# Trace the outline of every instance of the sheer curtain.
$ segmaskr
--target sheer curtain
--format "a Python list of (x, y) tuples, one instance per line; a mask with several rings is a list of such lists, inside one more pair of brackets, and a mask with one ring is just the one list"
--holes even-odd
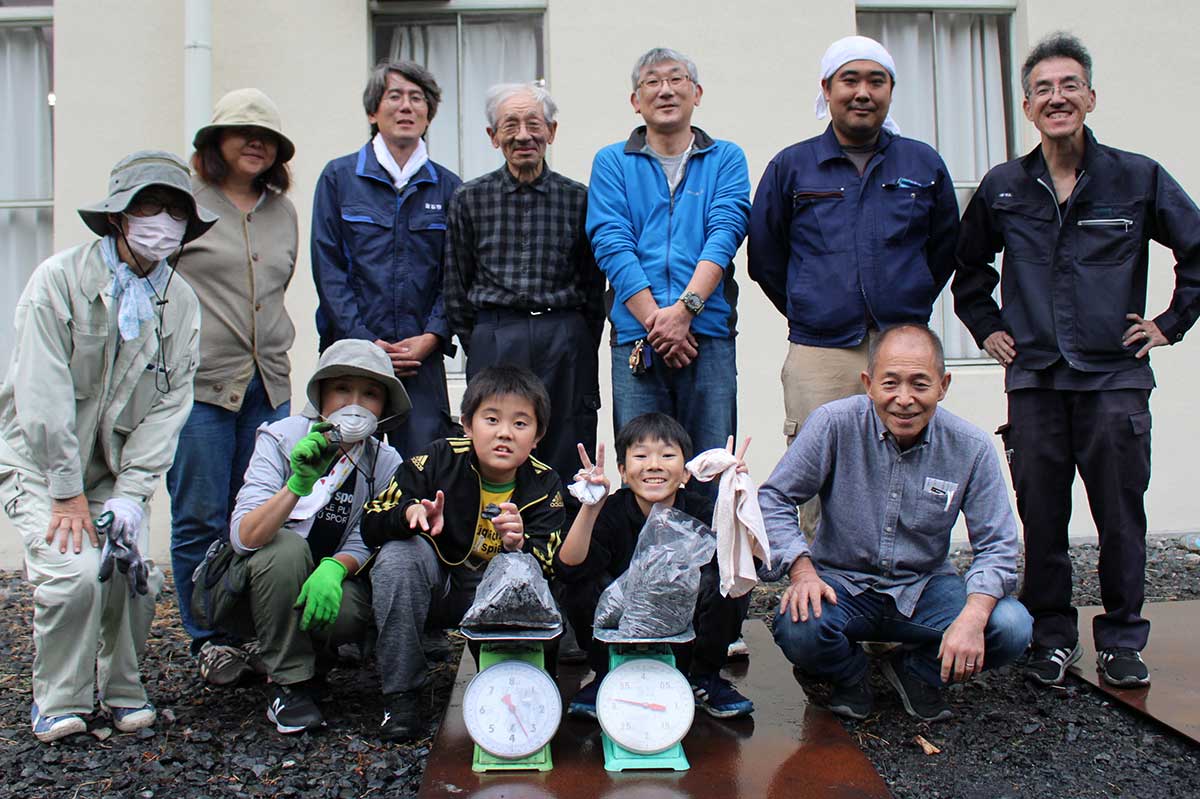
[[(51, 114), (47, 99), (50, 89), (51, 62), (49, 45), (43, 30), (35, 28), (7, 28), (0, 25), (0, 202), (31, 200), (48, 200), (53, 196)], [(0, 372), (7, 370), (14, 339), (14, 309), (18, 298), (33, 269), (49, 255), (52, 245), (52, 207), (36, 208), (0, 208)]]
[[(393, 59), (409, 59), (425, 65), (435, 76), (443, 90), (442, 102), (427, 138), (430, 156), (457, 172), (466, 181), (495, 169), (503, 163), (503, 157), (492, 146), (486, 134), (487, 121), (484, 106), (487, 89), (498, 82), (531, 82), (541, 76), (537, 75), (541, 45), (540, 18), (530, 15), (504, 19), (463, 17), (463, 63), (462, 98), (458, 93), (458, 54), (455, 18), (451, 16), (443, 20), (397, 24), (392, 34), (389, 55)], [(462, 146), (459, 150), (458, 131), (460, 116), (462, 123)]]
[[(1004, 71), (1001, 40), (1007, 21), (1000, 14), (911, 13), (860, 13), (857, 18), (858, 32), (882, 42), (896, 61), (898, 79), (893, 97), (892, 114), (906, 136), (926, 141), (939, 151), (955, 182), (961, 212), (987, 170), (1008, 159), (1008, 85)], [(948, 358), (986, 358), (953, 313), (953, 301), (948, 288), (935, 304), (930, 325), (942, 335)]]

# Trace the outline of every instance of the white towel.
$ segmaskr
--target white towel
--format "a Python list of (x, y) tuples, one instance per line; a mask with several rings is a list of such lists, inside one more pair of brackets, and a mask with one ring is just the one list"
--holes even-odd
[(707, 482), (720, 475), (718, 495), (714, 510), (713, 527), (717, 540), (716, 550), (720, 577), (720, 589), (723, 596), (740, 597), (749, 592), (757, 584), (758, 579), (753, 558), (757, 556), (765, 566), (770, 566), (770, 549), (760, 508), (757, 499), (757, 489), (748, 474), (737, 473), (737, 458), (725, 449), (716, 448), (698, 454), (687, 465), (687, 469), (696, 479)]
[[(862, 60), (874, 61), (884, 67), (895, 82), (896, 74), (896, 66), (891, 54), (878, 42), (868, 37), (855, 35), (842, 38), (830, 45), (821, 60), (819, 83), (831, 78), (840, 68), (851, 61)], [(829, 114), (828, 103), (825, 98), (823, 88), (819, 86), (814, 107), (817, 119), (825, 119)], [(889, 112), (882, 126), (894, 135), (901, 135), (900, 128)]]
[(362, 458), (364, 447), (363, 442), (358, 442), (349, 451), (342, 454), (329, 472), (316, 482), (310, 494), (300, 498), (290, 514), (284, 526), (306, 537), (315, 520), (315, 515), (332, 500), (334, 493), (338, 491), (353, 472), (355, 464)]

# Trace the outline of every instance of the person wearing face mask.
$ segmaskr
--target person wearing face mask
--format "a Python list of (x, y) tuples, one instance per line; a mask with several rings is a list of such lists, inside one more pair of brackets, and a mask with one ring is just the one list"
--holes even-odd
[[(167, 151), (138, 151), (120, 160), (110, 172), (108, 197), (78, 212), (100, 239), (54, 254), (36, 269), (23, 290), (16, 309), (16, 344), (0, 394), (0, 503), (23, 539), (27, 577), (34, 586), (32, 731), (45, 743), (85, 731), (96, 692), (117, 731), (132, 731), (151, 725), (157, 716), (138, 675), (138, 659), (145, 642), (163, 577), (148, 554), (148, 504), (159, 478), (171, 465), (178, 436), (192, 406), (194, 376), (199, 358), (200, 307), (195, 294), (164, 260), (213, 226), (217, 217), (195, 203), (185, 162)], [(106, 537), (136, 558), (137, 569), (112, 573), (111, 546), (103, 549), (93, 518), (112, 513)]]
[(291, 182), (287, 165), (296, 148), (282, 132), (279, 112), (271, 99), (255, 88), (233, 90), (217, 101), (211, 122), (194, 134), (193, 189), (199, 202), (219, 212), (221, 219), (203, 240), (188, 249), (177, 265), (185, 272), (202, 305), (201, 360), (195, 383), (196, 401), (182, 433), (167, 483), (172, 505), (171, 560), (182, 625), (192, 639), (191, 652), (198, 657), (201, 676), (212, 684), (229, 684), (254, 671), (253, 647), (242, 648), (198, 624), (191, 614), (192, 574), (213, 541), (227, 536), (229, 518), (253, 448), (257, 427), (289, 416), (291, 391), (289, 354), (296, 332), (285, 306), (285, 292), (295, 270), (298, 242), (296, 210), (285, 194)]
[[(218, 593), (231, 585), (246, 584), (246, 592), (235, 604), (246, 612), (228, 612), (223, 632), (243, 638), (257, 638), (271, 684), (267, 715), (281, 734), (300, 733), (326, 724), (314, 698), (320, 682), (317, 653), (329, 653), (339, 644), (361, 641), (373, 617), (370, 583), (364, 569), (372, 557), (359, 532), (362, 509), (402, 463), (396, 450), (372, 436), (376, 431), (403, 421), (412, 405), (384, 350), (365, 340), (345, 339), (327, 347), (305, 391), (309, 402), (303, 412), (260, 427), (229, 526), (230, 543), (238, 556), (230, 567), (231, 579), (212, 587)], [(380, 671), (390, 671), (385, 654), (380, 653)]]

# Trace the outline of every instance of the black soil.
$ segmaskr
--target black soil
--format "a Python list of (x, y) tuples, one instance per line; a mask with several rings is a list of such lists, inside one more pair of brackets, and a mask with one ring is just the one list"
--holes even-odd
[[(378, 677), (373, 664), (342, 663), (329, 674), (329, 695), (320, 702), (329, 728), (314, 734), (284, 737), (265, 719), (266, 687), (261, 680), (230, 688), (211, 688), (200, 680), (170, 594), (163, 594), (141, 671), (160, 718), (152, 729), (104, 738), (105, 719), (93, 719), (97, 735), (82, 735), (51, 746), (37, 742), (29, 730), (30, 676), (32, 657), (30, 589), (17, 571), (0, 573), (0, 797), (122, 797), (188, 799), (207, 797), (321, 797), (413, 796), (419, 785), (431, 738), (404, 745), (384, 745), (372, 732), (380, 720)], [(1026, 685), (1015, 668), (990, 673), (948, 691), (955, 719), (931, 726), (908, 717), (886, 682), (876, 679), (877, 711), (865, 721), (845, 723), (897, 797), (1176, 797), (1200, 796), (1199, 746), (1119, 706), (1082, 682), (1071, 680), (1064, 689), (1036, 689)], [(1150, 602), (1200, 598), (1200, 558), (1168, 541), (1150, 545), (1147, 579)], [(1095, 547), (1074, 547), (1077, 605), (1099, 604)], [(437, 665), (427, 707), (430, 720), (441, 716), (453, 679), (453, 665)], [(752, 615), (770, 619), (782, 584), (757, 588)], [(823, 686), (811, 683), (804, 688), (817, 703), (825, 698)], [(927, 756), (916, 742), (918, 735), (942, 750)], [(955, 555), (955, 563), (966, 563), (970, 556)]]

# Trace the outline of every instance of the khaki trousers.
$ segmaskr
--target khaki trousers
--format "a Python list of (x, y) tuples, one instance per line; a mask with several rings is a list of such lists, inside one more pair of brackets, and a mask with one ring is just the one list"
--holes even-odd
[[(878, 331), (871, 330), (868, 338), (854, 348), (839, 348), (817, 347), (791, 343), (781, 373), (784, 395), (785, 415), (784, 432), (789, 446), (811, 413), (826, 403), (865, 392), (860, 375), (866, 369), (869, 341), (878, 335)], [(815, 497), (800, 507), (800, 529), (810, 538), (815, 533), (820, 517), (819, 499)]]
[[(26, 576), (33, 586), (34, 626), (33, 698), (43, 716), (92, 713), (95, 689), (110, 707), (140, 707), (148, 700), (139, 675), (138, 658), (144, 647), (164, 579), (160, 569), (147, 557), (149, 594), (130, 599), (127, 578), (118, 572), (102, 584), (98, 579), (101, 549), (92, 547), (85, 535), (82, 552), (76, 555), (70, 546), (65, 554), (44, 540), (52, 505), (46, 479), (33, 473), (13, 470), (0, 477), (0, 502), (24, 541)], [(111, 483), (89, 491), (90, 512), (94, 518), (100, 514), (111, 492)], [(144, 554), (149, 552), (148, 515), (139, 536), (139, 550)]]

